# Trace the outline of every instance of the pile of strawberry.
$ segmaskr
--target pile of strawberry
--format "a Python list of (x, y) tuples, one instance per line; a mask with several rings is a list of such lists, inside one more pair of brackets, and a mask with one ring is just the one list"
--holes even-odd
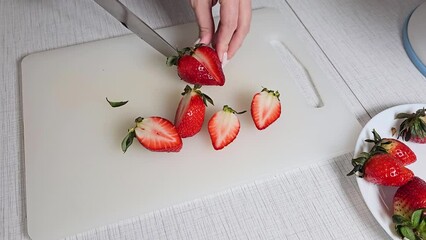
[[(215, 50), (208, 46), (199, 44), (191, 48), (185, 48), (176, 56), (169, 57), (167, 60), (167, 65), (176, 65), (178, 76), (187, 83), (195, 84), (192, 88), (187, 84), (179, 101), (175, 115), (174, 122), (159, 116), (143, 117), (136, 118), (134, 127), (130, 128), (121, 145), (124, 153), (132, 143), (135, 137), (147, 150), (158, 152), (179, 152), (183, 146), (183, 138), (191, 137), (200, 132), (205, 121), (206, 109), (208, 103), (214, 105), (212, 99), (201, 91), (202, 85), (208, 85), (223, 86), (225, 82), (225, 76), (223, 72), (221, 63)], [(223, 108), (212, 115), (209, 120), (207, 129), (214, 149), (219, 150), (227, 146), (235, 140), (240, 130), (240, 122), (237, 115), (245, 113), (247, 111), (237, 111), (226, 104)], [(251, 102), (251, 115), (254, 123), (258, 130), (262, 130), (266, 128), (278, 119), (281, 113), (280, 92), (264, 88), (259, 92), (255, 93)], [(122, 106), (128, 102), (113, 102), (107, 101), (114, 107)]]
[[(373, 129), (372, 133), (375, 139), (367, 139), (366, 142), (373, 144), (369, 152), (364, 152), (360, 153), (359, 157), (352, 159), (353, 170), (347, 174), (349, 176), (354, 174), (365, 179), (367, 181), (378, 185), (387, 186), (398, 187), (393, 199), (393, 214), (392, 219), (395, 224), (395, 230), (403, 239), (416, 240), (426, 240), (426, 182), (415, 174), (406, 166), (415, 162), (417, 158), (414, 152), (403, 142), (393, 138), (381, 138), (379, 134)], [(409, 114), (405, 113), (396, 114), (396, 119), (404, 119), (399, 128), (398, 138), (401, 137), (405, 141), (410, 141), (416, 143), (426, 143), (426, 113), (425, 109), (420, 109), (414, 113)]]

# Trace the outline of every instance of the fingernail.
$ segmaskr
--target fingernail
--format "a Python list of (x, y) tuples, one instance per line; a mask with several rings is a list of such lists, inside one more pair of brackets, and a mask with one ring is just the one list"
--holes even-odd
[(194, 45), (201, 43), (200, 42), (200, 38), (199, 38), (195, 41)]
[(223, 55), (222, 60), (222, 68), (226, 67), (224, 66), (226, 65), (230, 62), (229, 61), (227, 57), (227, 53), (226, 51)]

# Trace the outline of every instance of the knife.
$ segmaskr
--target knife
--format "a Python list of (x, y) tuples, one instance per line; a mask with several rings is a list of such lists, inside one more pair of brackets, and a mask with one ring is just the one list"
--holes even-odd
[(93, 0), (102, 7), (125, 26), (127, 28), (138, 36), (150, 45), (159, 52), (167, 57), (172, 56), (177, 54), (177, 50), (160, 35), (136, 15), (132, 12), (124, 5), (118, 0)]

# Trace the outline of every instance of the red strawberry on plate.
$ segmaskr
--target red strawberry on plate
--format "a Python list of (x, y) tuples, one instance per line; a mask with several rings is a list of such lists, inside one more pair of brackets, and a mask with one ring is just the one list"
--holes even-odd
[(379, 134), (377, 133), (375, 129), (373, 129), (372, 134), (373, 132), (374, 139), (368, 139), (364, 141), (369, 142), (375, 143), (371, 151), (378, 151), (385, 152), (390, 154), (401, 161), (404, 166), (415, 162), (417, 159), (416, 155), (407, 145), (400, 141), (396, 139), (392, 138), (381, 138)]
[(251, 107), (251, 114), (254, 122), (256, 126), (260, 131), (266, 128), (280, 117), (281, 113), (281, 105), (279, 97), (280, 95), (279, 91), (268, 90), (267, 88), (263, 88), (261, 92), (255, 94), (252, 100)]
[(400, 124), (398, 138), (402, 137), (403, 140), (418, 143), (422, 143), (422, 144), (426, 143), (426, 112), (425, 108), (423, 108), (418, 110), (414, 113), (400, 113), (396, 115), (395, 119), (404, 119), (404, 121)]
[(182, 94), (183, 96), (180, 101), (176, 112), (175, 119), (175, 126), (180, 136), (183, 138), (194, 136), (196, 134), (200, 131), (204, 122), (205, 114), (206, 107), (208, 102), (213, 105), (213, 101), (210, 97), (200, 91), (201, 85), (195, 85), (193, 89), (187, 85), (184, 90)]
[(176, 152), (180, 151), (183, 145), (182, 140), (177, 131), (174, 125), (168, 120), (157, 116), (145, 118), (139, 117), (135, 120), (136, 126), (133, 128), (129, 129), (128, 133), (123, 140), (121, 145), (124, 153), (133, 142), (133, 138), (137, 138), (140, 143), (147, 149), (151, 151), (160, 152)]
[(237, 112), (227, 105), (225, 105), (222, 110), (215, 113), (211, 118), (208, 123), (208, 130), (214, 149), (218, 150), (222, 149), (234, 141), (238, 134), (240, 129), (240, 122), (236, 114), (241, 114), (247, 111)]
[(178, 76), (183, 80), (187, 82), (192, 84), (205, 85), (216, 85), (223, 86), (225, 82), (225, 76), (222, 69), (222, 65), (220, 61), (216, 51), (212, 48), (208, 46), (201, 44), (197, 44), (192, 48), (188, 47), (178, 51), (179, 56), (172, 56), (167, 58), (167, 63), (169, 66), (176, 65), (177, 67)]
[(359, 157), (352, 160), (353, 170), (347, 174), (348, 176), (355, 174), (363, 178), (367, 181), (378, 185), (389, 186), (402, 186), (414, 177), (414, 175), (412, 171), (404, 166), (401, 161), (392, 156), (391, 154), (379, 152), (374, 152), (370, 153), (362, 152)]
[(418, 177), (414, 177), (413, 179), (404, 185), (398, 188), (393, 199), (393, 206), (394, 214), (392, 218), (395, 225), (396, 230), (401, 236), (411, 240), (426, 239), (426, 182)]

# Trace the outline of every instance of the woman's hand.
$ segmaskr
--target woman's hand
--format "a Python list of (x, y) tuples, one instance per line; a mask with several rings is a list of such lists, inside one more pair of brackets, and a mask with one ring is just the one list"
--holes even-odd
[(196, 16), (199, 27), (199, 37), (200, 43), (209, 44), (211, 43), (216, 50), (222, 63), (232, 58), (243, 42), (250, 29), (251, 15), (251, 0), (219, 0), (220, 7), (220, 19), (217, 31), (215, 29), (212, 13), (212, 7), (217, 4), (218, 0), (190, 0), (192, 8), (193, 8)]

